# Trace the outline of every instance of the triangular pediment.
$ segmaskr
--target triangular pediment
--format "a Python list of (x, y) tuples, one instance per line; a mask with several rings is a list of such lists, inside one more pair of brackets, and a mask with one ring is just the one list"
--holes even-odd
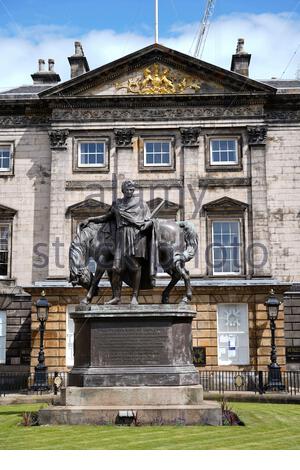
[(39, 93), (40, 98), (63, 97), (92, 97), (119, 96), (129, 95), (133, 96), (164, 95), (196, 95), (251, 94), (273, 94), (277, 92), (274, 88), (243, 76), (157, 44), (150, 46), (58, 85)]
[(159, 212), (172, 212), (176, 213), (180, 208), (181, 207), (177, 204), (168, 200), (163, 200), (162, 198), (158, 197), (147, 202), (150, 209), (150, 212), (153, 212), (157, 207), (161, 205)]
[(248, 204), (225, 196), (219, 199), (210, 202), (204, 205), (203, 205), (202, 209), (206, 212), (215, 212), (222, 213), (237, 212), (241, 212), (245, 211), (248, 207)]
[(0, 204), (0, 218), (10, 218), (14, 217), (14, 216), (17, 212), (16, 210)]
[(80, 217), (84, 216), (89, 217), (92, 213), (92, 215), (96, 215), (102, 213), (107, 212), (110, 206), (107, 204), (101, 201), (96, 200), (92, 198), (88, 198), (78, 203), (76, 203), (69, 207), (66, 212), (66, 215), (70, 215), (73, 217)]

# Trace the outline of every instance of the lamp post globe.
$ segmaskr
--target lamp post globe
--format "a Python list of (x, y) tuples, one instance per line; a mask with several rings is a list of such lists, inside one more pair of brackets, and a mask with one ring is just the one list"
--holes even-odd
[(50, 306), (45, 296), (45, 291), (42, 291), (40, 299), (36, 303), (37, 313), (37, 317), (40, 323), (39, 327), (40, 337), (40, 346), (38, 358), (38, 363), (35, 368), (34, 379), (34, 383), (32, 389), (36, 391), (45, 391), (49, 390), (48, 381), (48, 372), (47, 368), (45, 364), (44, 343), (44, 339), (45, 325), (48, 318), (49, 308)]
[(281, 303), (275, 295), (273, 288), (265, 302), (265, 306), (267, 307), (268, 318), (270, 322), (271, 338), (271, 349), (269, 369), (268, 378), (268, 382), (265, 387), (266, 390), (273, 391), (282, 391), (286, 388), (282, 382), (281, 369), (277, 362), (277, 354), (275, 341), (276, 321), (278, 317), (279, 307)]

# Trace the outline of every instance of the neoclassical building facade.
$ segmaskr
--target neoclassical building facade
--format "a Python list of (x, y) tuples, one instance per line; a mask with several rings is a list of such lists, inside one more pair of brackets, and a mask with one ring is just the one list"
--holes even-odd
[[(300, 207), (300, 82), (296, 80), (253, 80), (248, 77), (250, 57), (239, 42), (229, 71), (156, 44), (90, 71), (80, 43), (75, 43), (75, 54), (69, 57), (71, 79), (61, 83), (52, 60), (48, 60), (48, 70), (44, 70), (44, 60), (39, 60), (39, 70), (32, 75), (33, 84), (0, 93), (0, 370), (29, 370), (36, 365), (39, 342), (35, 303), (43, 288), (51, 305), (45, 339), (46, 363), (50, 370), (67, 370), (73, 363), (73, 326), (69, 313), (85, 294), (83, 290), (69, 284), (68, 249), (79, 222), (91, 216), (105, 213), (114, 199), (119, 196), (122, 182), (127, 179), (135, 180), (138, 194), (154, 209), (163, 202), (158, 217), (193, 221), (199, 237), (199, 248), (194, 260), (189, 265), (193, 288), (193, 303), (197, 312), (193, 330), (193, 342), (200, 366), (209, 370), (220, 369), (262, 370), (268, 367), (270, 351), (270, 333), (265, 300), (271, 288), (282, 301), (277, 326), (278, 361), (286, 368), (298, 367), (300, 362), (300, 274)], [(159, 271), (154, 291), (141, 291), (141, 303), (159, 303), (162, 290), (168, 281), (164, 273)], [(101, 303), (109, 298), (109, 283), (104, 279), (94, 302)], [(177, 303), (183, 287), (179, 283), (170, 300)], [(129, 300), (129, 289), (123, 288), (123, 302)]]

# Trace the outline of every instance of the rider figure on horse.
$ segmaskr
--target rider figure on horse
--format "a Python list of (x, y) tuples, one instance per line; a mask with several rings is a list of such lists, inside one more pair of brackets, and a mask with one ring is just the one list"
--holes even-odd
[(123, 182), (121, 189), (124, 197), (116, 200), (105, 215), (97, 217), (88, 218), (82, 225), (82, 229), (90, 222), (97, 224), (109, 222), (114, 225), (115, 237), (115, 249), (112, 273), (112, 283), (114, 296), (107, 304), (120, 304), (121, 296), (122, 277), (120, 274), (125, 272), (130, 279), (133, 290), (131, 304), (134, 305), (138, 304), (138, 297), (140, 286), (147, 288), (153, 287), (156, 272), (157, 260), (157, 248), (155, 245), (155, 238), (153, 222), (150, 217), (150, 211), (146, 202), (142, 201), (139, 197), (134, 195), (135, 187), (132, 181), (128, 180)]

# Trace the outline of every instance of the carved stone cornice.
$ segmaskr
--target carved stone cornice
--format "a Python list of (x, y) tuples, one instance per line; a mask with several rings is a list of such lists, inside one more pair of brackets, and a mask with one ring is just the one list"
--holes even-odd
[(288, 109), (274, 109), (276, 110), (271, 110), (266, 112), (265, 120), (270, 121), (280, 121), (278, 122), (284, 121), (282, 122), (289, 121), (300, 121), (300, 110), (292, 109), (286, 110)]
[(0, 123), (1, 127), (21, 127), (36, 126), (48, 124), (50, 122), (50, 118), (47, 116), (40, 116), (36, 115), (36, 116), (14, 115), (4, 115), (0, 116)]
[(249, 127), (247, 128), (248, 134), (248, 144), (251, 145), (264, 145), (266, 144), (267, 132), (267, 126), (258, 126), (254, 127)]
[(132, 138), (135, 132), (135, 128), (121, 128), (119, 129), (114, 129), (115, 138), (116, 144), (116, 146), (121, 147), (131, 147), (132, 143)]
[(48, 132), (50, 143), (50, 148), (54, 150), (65, 150), (67, 149), (67, 145), (66, 141), (69, 134), (69, 131), (66, 129), (58, 129), (56, 130), (52, 130)]
[(200, 133), (200, 128), (192, 127), (188, 127), (190, 128), (180, 128), (181, 137), (181, 141), (183, 146), (198, 146), (198, 140)]
[(113, 107), (109, 108), (61, 108), (54, 109), (52, 116), (54, 121), (71, 121), (82, 120), (91, 122), (95, 121), (100, 122), (107, 122), (121, 120), (133, 120), (140, 121), (177, 119), (182, 120), (219, 119), (249, 117), (263, 117), (263, 109), (261, 105), (238, 106), (231, 107), (221, 106), (174, 106), (168, 107), (147, 107), (136, 108), (132, 107), (122, 108), (117, 108)]

